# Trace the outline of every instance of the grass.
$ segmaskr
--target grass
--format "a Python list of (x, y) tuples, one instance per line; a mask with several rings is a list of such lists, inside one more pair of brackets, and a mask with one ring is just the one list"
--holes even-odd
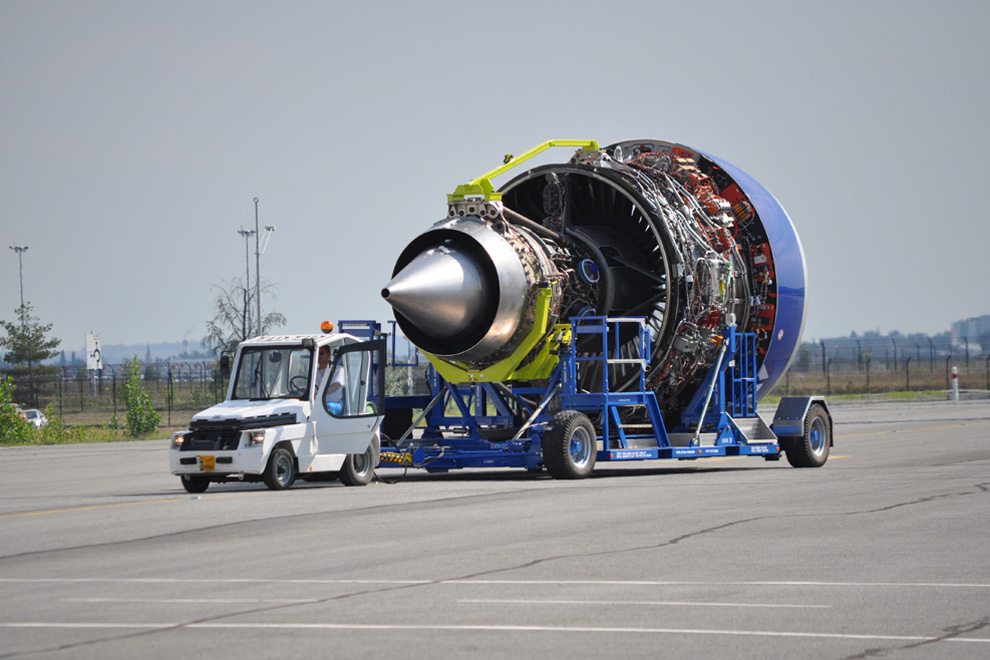
[(22, 442), (10, 443), (0, 443), (0, 446), (21, 446), (110, 442), (169, 439), (174, 431), (187, 428), (192, 415), (208, 405), (193, 409), (172, 411), (170, 424), (168, 411), (162, 411), (162, 421), (156, 431), (136, 437), (129, 435), (126, 430), (125, 420), (126, 412), (119, 405), (115, 416), (112, 409), (91, 409), (68, 411), (59, 416), (57, 403), (50, 403), (45, 410), (49, 425), (40, 429), (31, 428), (31, 432)]

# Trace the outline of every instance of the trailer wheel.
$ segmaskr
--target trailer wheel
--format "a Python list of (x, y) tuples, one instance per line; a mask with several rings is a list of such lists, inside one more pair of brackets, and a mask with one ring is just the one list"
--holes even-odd
[(208, 488), (210, 483), (209, 479), (205, 477), (192, 475), (181, 475), (180, 479), (183, 486), (187, 492), (197, 494), (205, 492)]
[(555, 414), (551, 420), (551, 428), (543, 435), (542, 448), (544, 465), (551, 476), (560, 479), (575, 479), (587, 477), (594, 469), (597, 451), (597, 436), (594, 427), (586, 415), (577, 411), (570, 410)]
[(803, 436), (787, 438), (783, 446), (789, 463), (794, 467), (820, 467), (825, 464), (829, 455), (831, 443), (831, 429), (827, 413), (820, 404), (812, 404), (806, 416)]
[(364, 486), (372, 480), (375, 470), (379, 463), (380, 457), (380, 439), (377, 432), (373, 437), (368, 449), (363, 454), (351, 454), (346, 457), (339, 474), (340, 481), (346, 486)]
[(296, 477), (295, 459), (290, 451), (284, 447), (276, 447), (272, 452), (262, 477), (267, 487), (273, 490), (284, 490), (292, 486)]

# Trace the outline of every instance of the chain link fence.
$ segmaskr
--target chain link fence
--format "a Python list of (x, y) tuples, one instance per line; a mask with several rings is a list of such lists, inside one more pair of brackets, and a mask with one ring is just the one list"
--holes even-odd
[[(109, 424), (113, 418), (121, 420), (126, 413), (124, 390), (127, 378), (124, 365), (105, 365), (104, 370), (91, 372), (78, 368), (67, 367), (52, 375), (14, 378), (15, 398), (23, 407), (44, 410), (50, 405), (68, 424), (97, 425)], [(163, 362), (145, 366), (142, 370), (142, 384), (150, 395), (153, 407), (162, 414), (162, 423), (167, 426), (184, 425), (193, 414), (224, 399), (227, 381), (219, 376), (214, 360), (191, 362)]]
[[(895, 392), (939, 392), (951, 389), (952, 369), (957, 368), (960, 390), (990, 390), (990, 351), (983, 351), (982, 346), (930, 340), (903, 339), (848, 339), (802, 344), (790, 368), (774, 391), (774, 395), (868, 395)], [(114, 419), (121, 420), (126, 413), (124, 398), (125, 366), (108, 364), (100, 373), (67, 366), (52, 376), (14, 379), (16, 400), (25, 408), (45, 409), (49, 404), (71, 425), (107, 425)], [(162, 416), (162, 426), (183, 427), (192, 415), (225, 399), (227, 384), (212, 360), (151, 363), (142, 368), (142, 383), (149, 393), (154, 407)], [(426, 360), (412, 360), (407, 364), (388, 368), (387, 391), (391, 396), (426, 392)]]
[(790, 395), (823, 394), (874, 394), (892, 392), (942, 391), (951, 389), (952, 369), (957, 369), (959, 389), (990, 391), (990, 353), (979, 344), (966, 342), (938, 341), (922, 336), (918, 339), (909, 338), (876, 340), (850, 339), (802, 344), (796, 357), (784, 379), (776, 388), (775, 394)]

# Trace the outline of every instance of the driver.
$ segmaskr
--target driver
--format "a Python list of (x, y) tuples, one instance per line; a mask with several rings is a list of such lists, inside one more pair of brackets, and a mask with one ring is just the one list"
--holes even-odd
[[(341, 415), (343, 411), (343, 390), (346, 380), (343, 364), (339, 363), (335, 370), (323, 394), (325, 407), (332, 415)], [(318, 357), (317, 383), (321, 383), (324, 375), (329, 365), (331, 354), (330, 348), (326, 346), (319, 347)]]
[(318, 351), (318, 368), (316, 378), (317, 388), (322, 383), (323, 377), (328, 366), (331, 355), (330, 347), (326, 346), (321, 346)]

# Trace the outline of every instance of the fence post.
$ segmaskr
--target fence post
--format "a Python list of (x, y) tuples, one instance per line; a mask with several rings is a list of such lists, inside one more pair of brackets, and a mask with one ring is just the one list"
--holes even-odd
[(950, 388), (950, 369), (949, 364), (952, 358), (951, 351), (948, 357), (947, 357), (945, 362), (946, 374), (946, 389), (949, 390)]
[(827, 395), (830, 396), (831, 394), (830, 378), (831, 372), (831, 368), (832, 358), (828, 358), (826, 365), (826, 381), (827, 385), (826, 387)]
[(867, 356), (865, 361), (866, 375), (866, 394), (869, 395), (870, 393), (870, 368), (872, 360), (872, 356)]
[(911, 358), (912, 357), (908, 356), (905, 361), (906, 385), (906, 391), (910, 391), (910, 366)]

